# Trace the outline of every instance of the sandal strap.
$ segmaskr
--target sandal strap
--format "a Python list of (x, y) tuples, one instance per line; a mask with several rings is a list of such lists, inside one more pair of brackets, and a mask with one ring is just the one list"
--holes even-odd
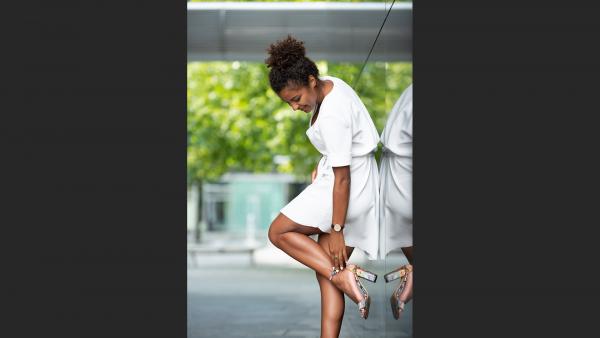
[(394, 295), (399, 298), (402, 292), (403, 292), (406, 285), (405, 281), (402, 281), (394, 291)]
[(329, 280), (331, 281), (333, 277), (334, 276), (340, 272), (342, 270), (337, 269), (334, 267), (332, 267), (332, 272), (330, 273)]

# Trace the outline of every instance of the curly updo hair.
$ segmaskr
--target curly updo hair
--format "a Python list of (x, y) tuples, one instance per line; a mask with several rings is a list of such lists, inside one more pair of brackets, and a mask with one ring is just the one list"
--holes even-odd
[(286, 39), (280, 40), (273, 44), (271, 44), (267, 50), (270, 56), (265, 61), (266, 65), (270, 68), (269, 77), (270, 84), (273, 90), (278, 93), (290, 83), (304, 86), (308, 85), (309, 75), (313, 75), (318, 80), (319, 72), (315, 63), (305, 56), (305, 51), (304, 42), (296, 39), (289, 34)]

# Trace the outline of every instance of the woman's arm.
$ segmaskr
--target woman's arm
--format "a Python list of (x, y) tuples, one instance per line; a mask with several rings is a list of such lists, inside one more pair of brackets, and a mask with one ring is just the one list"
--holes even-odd
[[(333, 197), (333, 205), (332, 224), (339, 224), (344, 226), (349, 202), (350, 182), (350, 166), (343, 166), (341, 167), (333, 167), (334, 176)], [(337, 232), (332, 229), (331, 233), (330, 250), (334, 260), (334, 267), (341, 269), (344, 268), (348, 259), (346, 252), (345, 243), (343, 235), (343, 231)]]

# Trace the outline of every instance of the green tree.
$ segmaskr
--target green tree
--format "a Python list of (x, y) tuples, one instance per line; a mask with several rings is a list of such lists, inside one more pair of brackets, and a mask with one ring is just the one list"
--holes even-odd
[[(264, 64), (252, 62), (197, 62), (188, 64), (187, 78), (188, 84), (188, 183), (217, 179), (226, 172), (234, 171), (290, 173), (308, 180), (310, 172), (320, 157), (307, 138), (305, 132), (308, 126), (308, 116), (300, 111), (295, 112), (270, 89), (268, 81), (268, 70)], [(374, 119), (377, 129), (381, 132), (388, 112), (401, 93), (412, 81), (412, 63), (369, 63), (365, 68), (358, 84), (353, 84), (362, 65), (350, 63), (333, 63), (321, 61), (317, 63), (322, 74), (337, 76), (354, 86)], [(290, 162), (276, 164), (273, 160), (276, 155), (289, 156)]]

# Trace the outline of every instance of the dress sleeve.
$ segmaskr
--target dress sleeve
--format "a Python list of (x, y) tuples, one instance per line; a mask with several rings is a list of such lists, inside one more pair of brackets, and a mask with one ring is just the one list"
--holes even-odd
[(325, 116), (321, 116), (320, 127), (321, 134), (327, 153), (327, 162), (333, 167), (349, 166), (351, 162), (352, 134), (352, 126), (350, 116), (349, 117), (350, 112), (342, 112), (348, 114), (346, 118), (339, 113), (335, 114), (329, 114)]
[(405, 121), (402, 129), (407, 136), (412, 142), (413, 136), (413, 101), (412, 88), (412, 84), (408, 87), (407, 94), (407, 102), (404, 108)]
[(407, 138), (412, 141), (413, 137), (413, 123), (412, 106), (412, 102), (406, 106), (404, 109), (403, 113), (404, 115), (404, 119), (402, 127), (402, 131), (406, 138)]

